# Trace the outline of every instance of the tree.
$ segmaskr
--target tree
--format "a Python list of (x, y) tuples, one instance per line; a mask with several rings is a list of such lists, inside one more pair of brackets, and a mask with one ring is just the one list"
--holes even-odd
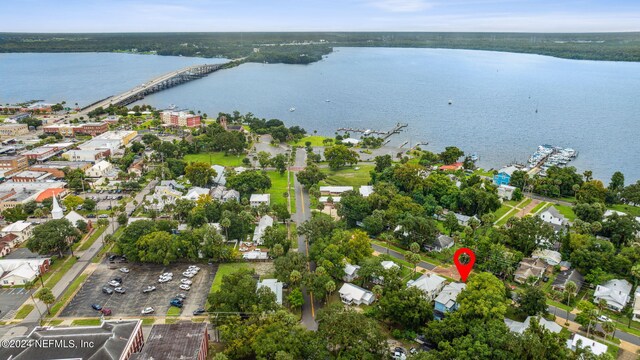
[(565, 285), (565, 292), (567, 299), (567, 303), (568, 307), (567, 310), (566, 319), (569, 319), (569, 309), (571, 306), (571, 295), (572, 297), (576, 293), (577, 289), (577, 285), (576, 283), (572, 281), (568, 281)]
[(8, 221), (13, 223), (14, 222), (21, 220), (25, 220), (28, 218), (28, 214), (25, 212), (23, 207), (21, 204), (17, 204), (17, 205), (11, 208), (8, 208), (3, 211), (2, 212), (2, 217)]
[(303, 295), (300, 289), (301, 288), (296, 288), (291, 291), (291, 292), (288, 297), (288, 301), (291, 308), (294, 309), (298, 309), (302, 307), (304, 303), (304, 300)]
[(453, 212), (448, 212), (445, 216), (445, 218), (443, 224), (445, 228), (449, 231), (449, 235), (451, 235), (454, 231), (458, 230), (460, 226), (457, 218)]
[(580, 203), (575, 206), (573, 210), (576, 215), (580, 220), (591, 223), (601, 221), (604, 214), (605, 208), (603, 204), (597, 202), (592, 204), (586, 203)]
[(284, 253), (288, 252), (291, 242), (289, 241), (287, 228), (283, 226), (271, 226), (266, 229), (263, 235), (262, 239), (263, 243), (267, 248), (272, 249), (278, 244), (282, 246)]
[(86, 221), (82, 220), (78, 220), (76, 223), (76, 228), (81, 232), (84, 234), (86, 234), (88, 230), (88, 225)]
[(138, 257), (141, 262), (148, 262), (167, 265), (178, 259), (177, 252), (177, 243), (172, 235), (163, 231), (155, 231), (151, 233), (143, 236), (136, 241), (136, 245), (138, 249)]
[(318, 183), (326, 178), (326, 174), (320, 170), (318, 166), (314, 164), (310, 164), (302, 171), (298, 172), (296, 176), (298, 181), (307, 189), (312, 186)]
[(325, 283), (325, 289), (327, 293), (327, 297), (326, 299), (328, 302), (328, 298), (336, 289), (336, 285), (334, 281), (332, 280), (330, 280)]
[(284, 174), (287, 168), (287, 160), (286, 156), (282, 154), (277, 154), (271, 161), (272, 164), (281, 175)]
[(270, 165), (271, 161), (270, 155), (268, 152), (264, 151), (259, 151), (261, 152), (258, 152), (256, 156), (257, 156), (259, 164), (262, 169), (264, 169)]
[(211, 168), (210, 164), (203, 162), (192, 162), (186, 166), (185, 171), (185, 176), (190, 182), (194, 186), (198, 186), (202, 187), (205, 186), (211, 182), (211, 178), (218, 175), (215, 170)]
[(50, 314), (50, 305), (54, 303), (56, 300), (56, 296), (52, 293), (51, 289), (47, 287), (43, 287), (36, 295), (36, 299), (37, 298), (41, 301), (46, 304), (47, 308), (47, 314), (51, 315)]
[(337, 170), (343, 167), (348, 164), (351, 166), (357, 163), (359, 159), (359, 155), (354, 151), (350, 149), (344, 145), (335, 145), (330, 147), (325, 148), (324, 153), (325, 158), (329, 164), (329, 167), (333, 170)]
[(507, 236), (507, 244), (520, 251), (527, 257), (537, 248), (547, 243), (552, 245), (555, 241), (557, 236), (553, 227), (545, 222), (540, 218), (535, 216), (530, 216), (519, 219), (515, 217), (510, 218), (507, 223), (508, 227), (506, 229), (502, 229), (502, 233)]
[(97, 205), (96, 201), (90, 198), (85, 198), (84, 202), (82, 203), (83, 207), (83, 210), (91, 211), (95, 210), (95, 209)]
[(526, 286), (519, 300), (519, 311), (525, 316), (535, 316), (540, 314), (543, 315), (547, 313), (546, 297), (544, 292), (537, 287), (533, 286)]
[(271, 181), (269, 177), (266, 173), (260, 171), (250, 170), (238, 174), (234, 174), (227, 178), (227, 187), (235, 189), (245, 196), (252, 193), (261, 192), (271, 188)]
[(525, 189), (525, 185), (529, 180), (529, 176), (526, 171), (519, 170), (515, 170), (511, 175), (509, 185), (516, 187), (524, 191)]
[(601, 323), (602, 328), (605, 333), (605, 340), (606, 338), (606, 334), (611, 334), (611, 338), (613, 339), (613, 333), (615, 332), (616, 328), (616, 327), (613, 322), (609, 321), (606, 321)]
[(273, 205), (272, 204), (272, 209), (277, 219), (284, 222), (285, 221), (291, 217), (291, 215), (288, 210), (287, 205), (282, 203), (278, 203)]
[(279, 281), (296, 285), (301, 281), (306, 270), (306, 257), (302, 254), (298, 252), (290, 252), (285, 254), (285, 255), (274, 260), (275, 272), (275, 276)]
[(448, 147), (446, 147), (444, 151), (439, 154), (439, 157), (442, 162), (447, 165), (452, 164), (457, 161), (460, 157), (464, 156), (464, 152), (459, 149), (459, 148), (452, 146)]
[(507, 311), (507, 303), (505, 287), (501, 281), (493, 275), (485, 272), (478, 273), (480, 274), (473, 275), (468, 279), (465, 290), (461, 292), (457, 300), (460, 306), (458, 311), (463, 318), (470, 319), (502, 319)]
[(28, 240), (27, 245), (29, 250), (37, 252), (40, 254), (45, 254), (58, 253), (61, 257), (64, 251), (70, 249), (70, 245), (79, 235), (78, 230), (65, 218), (51, 220), (43, 224), (36, 226), (33, 231), (33, 236)]
[(362, 196), (359, 192), (353, 191), (348, 191), (342, 194), (340, 201), (337, 206), (337, 214), (344, 219), (349, 227), (355, 227), (357, 222), (362, 221), (371, 212), (369, 203), (366, 198)]
[[(383, 289), (379, 302), (379, 307), (383, 318), (392, 323), (398, 325), (403, 328), (416, 331), (418, 330), (433, 318), (433, 308), (429, 301), (425, 299), (424, 294), (421, 290), (415, 287), (397, 286), (390, 286), (386, 285)], [(384, 282), (387, 282), (387, 275)]]
[(227, 239), (228, 241), (228, 230), (231, 225), (231, 220), (228, 218), (226, 217), (220, 220), (220, 226), (224, 228), (225, 232), (225, 236)]
[(209, 294), (208, 299), (210, 306), (210, 311), (235, 312), (256, 312), (271, 311), (277, 309), (275, 294), (267, 288), (260, 289), (265, 291), (256, 291), (257, 281), (253, 276), (254, 274), (253, 270), (241, 269), (222, 278), (222, 282), (219, 290)]
[(100, 226), (105, 226), (109, 225), (109, 220), (107, 219), (101, 218), (97, 220), (97, 225)]
[(598, 180), (592, 180), (583, 183), (578, 191), (577, 190), (576, 197), (577, 201), (583, 203), (596, 203), (594, 202), (604, 203), (607, 195), (607, 190), (604, 186), (602, 182)]
[(375, 172), (381, 173), (383, 170), (392, 166), (392, 158), (391, 156), (387, 154), (388, 155), (377, 156), (374, 158), (375, 166)]
[(590, 302), (586, 300), (582, 300), (578, 303), (577, 307), (581, 312), (576, 315), (575, 321), (582, 325), (587, 327), (587, 335), (588, 337), (591, 328), (591, 324), (595, 322), (597, 317), (597, 313), (596, 306)]

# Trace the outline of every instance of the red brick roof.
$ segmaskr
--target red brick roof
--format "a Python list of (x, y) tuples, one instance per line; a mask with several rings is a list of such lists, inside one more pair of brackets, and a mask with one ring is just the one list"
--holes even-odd
[(439, 168), (439, 169), (444, 171), (451, 170), (453, 171), (461, 169), (463, 165), (463, 163), (459, 162), (454, 163), (449, 165), (444, 165)]
[(46, 190), (45, 190), (38, 195), (36, 199), (36, 202), (41, 202), (46, 199), (55, 196), (57, 196), (65, 190), (64, 188), (51, 188)]

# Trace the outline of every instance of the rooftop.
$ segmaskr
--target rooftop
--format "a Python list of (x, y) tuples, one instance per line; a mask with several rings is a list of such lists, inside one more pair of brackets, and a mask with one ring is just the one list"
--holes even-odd
[(131, 356), (129, 360), (197, 360), (202, 343), (207, 335), (207, 324), (203, 323), (188, 323), (164, 324), (157, 324), (153, 326), (142, 351)]

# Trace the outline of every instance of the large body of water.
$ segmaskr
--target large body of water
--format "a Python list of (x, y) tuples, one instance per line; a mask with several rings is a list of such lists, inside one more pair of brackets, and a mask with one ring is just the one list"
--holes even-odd
[[(439, 151), (448, 145), (456, 145), (468, 153), (477, 152), (481, 158), (480, 165), (489, 168), (498, 168), (512, 161), (524, 162), (540, 143), (576, 148), (581, 154), (572, 164), (580, 170), (593, 170), (595, 176), (607, 181), (615, 170), (623, 171), (628, 182), (640, 179), (640, 67), (640, 63), (577, 61), (534, 55), (476, 51), (424, 49), (340, 48), (320, 62), (309, 65), (250, 64), (214, 73), (204, 78), (147, 97), (144, 101), (162, 109), (170, 104), (211, 114), (234, 111), (251, 112), (261, 117), (281, 119), (290, 125), (297, 124), (321, 134), (332, 135), (339, 126), (387, 130), (399, 121), (409, 123), (407, 131), (393, 137), (393, 143), (429, 142), (427, 149)], [(223, 60), (114, 54), (0, 54), (0, 103), (38, 99), (85, 104), (131, 88), (156, 76), (188, 65)]]

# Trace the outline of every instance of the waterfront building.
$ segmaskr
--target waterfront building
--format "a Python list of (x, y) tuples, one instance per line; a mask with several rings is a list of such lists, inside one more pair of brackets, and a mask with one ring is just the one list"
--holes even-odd
[(201, 118), (199, 115), (195, 115), (188, 112), (182, 111), (177, 112), (175, 111), (163, 111), (160, 115), (162, 122), (166, 125), (176, 126), (183, 127), (197, 127), (201, 126)]

